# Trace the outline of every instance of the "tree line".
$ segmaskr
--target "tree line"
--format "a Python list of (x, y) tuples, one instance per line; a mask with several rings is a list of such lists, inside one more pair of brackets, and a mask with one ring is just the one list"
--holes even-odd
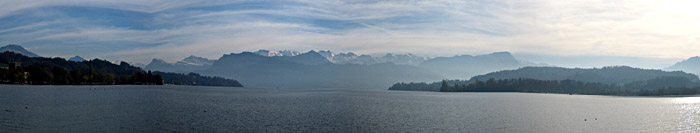
[(243, 87), (243, 85), (237, 81), (220, 77), (207, 76), (203, 76), (196, 73), (183, 74), (177, 73), (158, 72), (154, 72), (155, 74), (162, 75), (162, 77), (166, 79), (164, 82), (166, 84), (182, 85), (201, 86), (218, 86), (239, 87)]
[(572, 80), (541, 80), (517, 78), (519, 79), (490, 79), (486, 81), (475, 81), (469, 84), (456, 84), (452, 86), (448, 85), (447, 82), (443, 81), (440, 88), (440, 92), (519, 92), (542, 93), (551, 93), (574, 94), (612, 95), (627, 95), (631, 93), (629, 90), (621, 88), (620, 86), (608, 84), (584, 82)]
[(641, 90), (638, 94), (638, 95), (643, 96), (654, 96), (673, 95), (696, 95), (700, 94), (700, 87), (688, 88), (690, 87), (668, 87), (670, 88), (666, 88), (647, 90)]
[(642, 95), (646, 96), (663, 95), (695, 95), (700, 94), (700, 85), (683, 77), (659, 77), (645, 81), (634, 82), (622, 85), (599, 83), (577, 81), (575, 80), (542, 80), (522, 78), (514, 79), (491, 79), (484, 81), (476, 81), (466, 84), (457, 83), (455, 84), (451, 84), (445, 80), (442, 81), (439, 89), (440, 92), (518, 92), (541, 93), (579, 94), (594, 95)]
[(0, 83), (9, 84), (25, 84), (48, 85), (100, 85), (117, 84), (160, 85), (166, 84), (183, 85), (214, 86), (224, 86), (243, 87), (238, 81), (219, 77), (202, 76), (194, 73), (188, 75), (173, 73), (157, 72), (145, 71), (137, 67), (132, 66), (126, 62), (122, 62), (117, 65), (105, 60), (96, 59), (80, 62), (68, 61), (62, 58), (27, 57), (13, 52), (4, 52), (0, 54)]
[[(412, 91), (440, 91), (441, 86), (440, 82), (427, 83), (423, 82), (413, 82), (407, 83), (402, 82), (392, 85), (389, 89), (389, 90), (393, 90)], [(467, 84), (470, 82), (467, 80), (442, 80), (444, 81), (448, 84), (454, 85), (455, 84)]]
[(115, 74), (104, 72), (95, 72), (94, 67), (90, 66), (88, 71), (80, 69), (69, 70), (63, 67), (57, 66), (53, 66), (50, 68), (45, 68), (32, 65), (22, 66), (18, 63), (13, 62), (8, 64), (7, 66), (0, 70), (0, 83), (11, 84), (22, 84), (45, 85), (98, 85), (121, 84), (138, 84), (161, 85), (163, 84), (163, 77), (159, 74), (154, 74), (150, 71), (146, 72), (135, 71), (132, 75), (120, 75), (115, 78)]

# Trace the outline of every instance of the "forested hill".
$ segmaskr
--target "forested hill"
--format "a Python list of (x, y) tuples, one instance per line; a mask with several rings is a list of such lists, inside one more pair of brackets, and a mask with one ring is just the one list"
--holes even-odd
[(312, 51), (308, 53), (293, 57), (270, 57), (248, 52), (227, 54), (218, 59), (209, 69), (203, 70), (198, 72), (204, 75), (218, 76), (236, 79), (241, 81), (250, 87), (263, 88), (343, 88), (366, 89), (377, 89), (386, 88), (397, 82), (426, 81), (441, 80), (440, 76), (415, 66), (384, 63), (367, 65), (353, 64), (336, 64), (328, 63), (327, 59), (321, 57), (319, 54)]
[(684, 77), (693, 82), (698, 82), (698, 76), (688, 73), (678, 71), (672, 72), (657, 70), (634, 68), (626, 66), (614, 66), (612, 67), (608, 67), (588, 69), (574, 68), (548, 67), (525, 67), (514, 70), (508, 70), (490, 73), (483, 75), (475, 76), (470, 79), (471, 82), (480, 81), (485, 81), (491, 79), (510, 79), (525, 78), (541, 80), (573, 80), (585, 82), (589, 82), (611, 84), (623, 84), (640, 81), (644, 81), (660, 77)]
[(203, 76), (196, 73), (182, 74), (178, 73), (162, 72), (154, 72), (154, 74), (162, 75), (165, 84), (185, 85), (200, 86), (221, 86), (238, 87), (242, 87), (244, 86), (237, 81), (220, 77), (207, 76)]
[(516, 70), (504, 71), (492, 73), (485, 75), (477, 76), (468, 81), (463, 81), (455, 80), (430, 83), (396, 83), (388, 90), (427, 91), (456, 92), (517, 92), (550, 93), (586, 94), (607, 95), (691, 95), (700, 94), (700, 84), (696, 75), (679, 72), (667, 72), (656, 70), (647, 70), (628, 67), (608, 67), (600, 69), (570, 69), (562, 68), (545, 67), (541, 68), (524, 68)]
[[(624, 85), (609, 84), (589, 82), (585, 82), (573, 80), (542, 80), (518, 78), (519, 79), (491, 79), (484, 81), (478, 81), (468, 84), (453, 84), (451, 85), (445, 81), (442, 82), (439, 91), (444, 92), (523, 92), (546, 93), (557, 93), (580, 94), (609, 95), (642, 95), (641, 92), (654, 92), (661, 95), (666, 93), (662, 91), (654, 91), (672, 88), (685, 88), (687, 89), (700, 87), (698, 83), (689, 81), (687, 78), (681, 77), (658, 77), (653, 79), (628, 83)], [(700, 93), (697, 92), (686, 93), (683, 95), (691, 95), (700, 94)], [(683, 91), (687, 92), (691, 91)]]
[(658, 77), (650, 80), (633, 82), (622, 85), (586, 82), (571, 80), (542, 80), (522, 78), (514, 79), (491, 79), (483, 81), (477, 81), (471, 82), (455, 80), (430, 83), (398, 83), (392, 86), (389, 90), (418, 91), (462, 92), (518, 92), (541, 93), (585, 94), (596, 95), (642, 95), (646, 96), (661, 95), (695, 95), (700, 94), (700, 84), (691, 81), (684, 77)]
[[(411, 91), (440, 91), (441, 85), (442, 82), (424, 83), (426, 82), (412, 82), (408, 83), (402, 82), (401, 83), (397, 83), (393, 85), (388, 89), (391, 90)], [(447, 84), (451, 85), (462, 84), (464, 85), (469, 84), (469, 80), (444, 80)]]
[[(228, 86), (243, 87), (238, 81), (234, 80), (215, 77), (205, 77), (194, 74), (187, 75), (171, 73), (168, 73), (144, 71), (140, 68), (129, 65), (128, 63), (122, 62), (118, 65), (105, 60), (96, 59), (92, 60), (79, 62), (71, 61), (61, 58), (28, 57), (23, 55), (11, 52), (2, 52), (0, 56), (0, 83), (23, 84), (54, 84), (59, 85), (100, 84), (152, 84), (157, 85), (166, 83), (180, 85), (222, 86)], [(200, 80), (206, 80), (208, 79), (216, 79), (215, 82), (201, 82), (197, 84), (190, 84)]]

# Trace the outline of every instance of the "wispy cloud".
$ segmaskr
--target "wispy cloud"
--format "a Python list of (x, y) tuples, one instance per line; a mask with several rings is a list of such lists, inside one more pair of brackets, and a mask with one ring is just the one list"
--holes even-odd
[[(214, 58), (227, 53), (261, 49), (290, 49), (304, 51), (311, 49), (328, 49), (336, 51), (363, 53), (394, 52), (408, 52), (434, 56), (446, 56), (465, 53), (476, 54), (498, 51), (509, 51), (517, 53), (553, 55), (620, 56), (671, 58), (683, 58), (696, 55), (700, 48), (700, 9), (689, 6), (700, 3), (688, 0), (629, 1), (621, 0), (577, 0), (565, 1), (543, 0), (442, 0), (420, 1), (389, 0), (385, 1), (306, 0), (258, 1), (245, 0), (220, 2), (140, 0), (99, 1), (54, 1), (28, 0), (24, 1), (0, 1), (0, 43), (15, 43), (24, 45), (43, 55), (68, 57), (77, 54), (88, 57), (98, 57), (113, 60), (125, 60), (146, 63), (152, 58), (161, 58), (172, 61), (192, 54)], [(74, 48), (86, 49), (76, 53)]]

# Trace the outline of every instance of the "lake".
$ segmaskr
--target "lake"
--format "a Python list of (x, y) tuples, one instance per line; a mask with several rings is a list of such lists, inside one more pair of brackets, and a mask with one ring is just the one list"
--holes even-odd
[(340, 132), (486, 132), (700, 132), (700, 97), (627, 97), (605, 96), (519, 93), (454, 93), (335, 89), (267, 89), (177, 86), (46, 86), (0, 85), (0, 132)]

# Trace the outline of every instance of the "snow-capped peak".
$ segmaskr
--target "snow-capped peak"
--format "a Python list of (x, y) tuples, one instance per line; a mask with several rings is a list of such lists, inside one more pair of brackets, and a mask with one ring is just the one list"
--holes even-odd
[[(385, 56), (381, 57), (373, 57), (369, 55), (358, 55), (352, 52), (342, 53), (335, 53), (329, 50), (321, 50), (317, 51), (312, 51), (319, 54), (324, 57), (331, 62), (337, 64), (365, 64), (386, 63), (403, 64), (416, 65), (426, 60), (427, 58), (414, 55), (409, 53), (405, 54), (392, 54), (390, 53)], [(296, 56), (304, 53), (288, 50), (277, 51), (263, 50), (257, 50), (259, 51), (251, 52), (259, 55), (271, 57), (282, 56)]]
[(295, 56), (303, 53), (300, 53), (302, 52), (287, 50), (277, 51), (263, 50), (259, 50), (254, 52), (253, 53), (261, 55), (270, 57), (279, 56)]
[(175, 63), (177, 65), (183, 65), (200, 66), (205, 66), (212, 65), (215, 61), (216, 60), (211, 60), (206, 58), (194, 56), (195, 55), (192, 55), (182, 60)]

